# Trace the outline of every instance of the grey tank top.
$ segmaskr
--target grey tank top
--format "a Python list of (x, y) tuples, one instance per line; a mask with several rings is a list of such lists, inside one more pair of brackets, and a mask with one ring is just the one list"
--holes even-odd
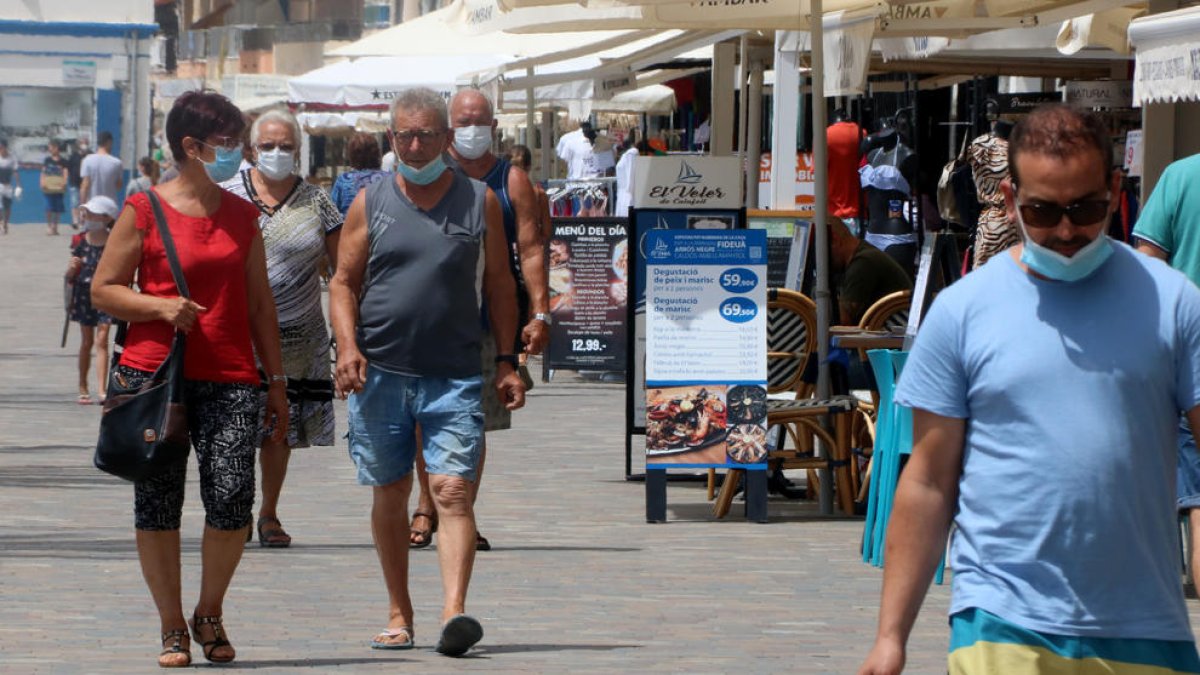
[(359, 310), (358, 346), (370, 364), (389, 372), (409, 376), (460, 378), (481, 375), (480, 303), (483, 262), (485, 184), (454, 171), (454, 180), (444, 197), (429, 211), (421, 210), (402, 194), (394, 179), (375, 182), (366, 188), (369, 255)]

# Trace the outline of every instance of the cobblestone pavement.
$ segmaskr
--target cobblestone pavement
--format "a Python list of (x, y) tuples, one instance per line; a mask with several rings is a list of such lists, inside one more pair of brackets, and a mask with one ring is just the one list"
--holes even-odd
[[(306, 669), (357, 672), (484, 670), (512, 672), (616, 672), (623, 671), (852, 673), (871, 642), (881, 573), (858, 559), (862, 520), (817, 517), (811, 504), (771, 499), (769, 524), (753, 525), (734, 517), (712, 522), (701, 483), (671, 483), (668, 524), (646, 525), (642, 484), (623, 480), (623, 387), (564, 378), (536, 388), (511, 431), (493, 434), (479, 511), (481, 528), (496, 548), (478, 556), (468, 607), (485, 625), (485, 640), (467, 659), (449, 660), (434, 653), (441, 593), (434, 550), (415, 551), (412, 560), (418, 648), (409, 652), (372, 652), (366, 642), (386, 621), (386, 599), (368, 527), (370, 491), (358, 486), (344, 445), (295, 451), (279, 512), (296, 542), (286, 551), (248, 547), (226, 601), (226, 623), (240, 656), (233, 668), (278, 671)], [(67, 258), (67, 237), (48, 238), (39, 226), (16, 226), (0, 245), (0, 673), (126, 673), (154, 671), (158, 622), (137, 565), (132, 528), (131, 486), (92, 468), (91, 453), (100, 409), (75, 405), (76, 328), (66, 349), (58, 348), (62, 319), (59, 281)], [(909, 673), (945, 672), (947, 586), (931, 589), (910, 644)], [(192, 467), (183, 524), (184, 596), (188, 603), (197, 595), (202, 511)], [(344, 429), (344, 405), (338, 403), (339, 429)]]

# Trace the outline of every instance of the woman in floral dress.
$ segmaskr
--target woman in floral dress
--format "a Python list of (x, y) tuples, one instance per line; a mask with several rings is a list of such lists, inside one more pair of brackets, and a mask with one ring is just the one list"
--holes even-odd
[(287, 378), (290, 418), (286, 442), (276, 444), (264, 436), (261, 447), (262, 501), (256, 526), (261, 546), (279, 548), (290, 546), (291, 539), (278, 519), (277, 507), (292, 448), (334, 444), (334, 434), (330, 350), (330, 339), (321, 303), (320, 271), (327, 260), (331, 269), (336, 261), (342, 217), (321, 187), (304, 182), (297, 174), (297, 158), (300, 145), (300, 129), (294, 117), (284, 110), (270, 110), (259, 117), (252, 126), (250, 138), (256, 164), (220, 186), (258, 206), (260, 213), (259, 223), (266, 249), (268, 274), (278, 313), (284, 370)]

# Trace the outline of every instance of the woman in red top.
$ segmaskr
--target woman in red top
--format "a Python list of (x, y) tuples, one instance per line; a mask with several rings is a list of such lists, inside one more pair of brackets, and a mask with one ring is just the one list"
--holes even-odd
[[(129, 323), (128, 336), (113, 375), (134, 386), (146, 380), (167, 355), (175, 329), (188, 333), (184, 372), (189, 431), (199, 467), (201, 493), (206, 515), (200, 595), (190, 622), (185, 622), (181, 601), (180, 526), (187, 460), (160, 475), (135, 483), (135, 519), (137, 546), (143, 573), (160, 614), (163, 650), (157, 661), (162, 667), (183, 667), (191, 663), (188, 623), (207, 660), (227, 663), (236, 657), (221, 622), (223, 597), (241, 556), (250, 523), (255, 490), (254, 459), (260, 423), (272, 429), (275, 440), (283, 440), (288, 418), (276, 312), (267, 276), (263, 241), (255, 224), (259, 213), (253, 205), (220, 189), (216, 183), (237, 171), (244, 125), (242, 113), (224, 97), (210, 92), (190, 92), (178, 98), (166, 121), (166, 134), (180, 177), (156, 188), (192, 298), (179, 298), (147, 192), (131, 195), (112, 232), (92, 283), (92, 300), (98, 308)], [(256, 353), (270, 380), (265, 419), (260, 418), (259, 376), (255, 362)]]

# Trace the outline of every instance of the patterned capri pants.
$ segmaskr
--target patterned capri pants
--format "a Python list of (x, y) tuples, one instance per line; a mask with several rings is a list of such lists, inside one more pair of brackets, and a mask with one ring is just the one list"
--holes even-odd
[[(185, 388), (189, 430), (199, 469), (201, 498), (205, 509), (207, 525), (219, 530), (238, 530), (251, 523), (255, 493), (255, 452), (259, 435), (260, 403), (258, 386), (250, 384), (186, 380)], [(138, 530), (166, 531), (179, 530), (184, 499), (187, 462), (186, 458), (162, 474), (135, 484), (135, 525)], [(153, 373), (118, 365), (114, 373), (132, 386), (137, 386), (149, 378)]]

